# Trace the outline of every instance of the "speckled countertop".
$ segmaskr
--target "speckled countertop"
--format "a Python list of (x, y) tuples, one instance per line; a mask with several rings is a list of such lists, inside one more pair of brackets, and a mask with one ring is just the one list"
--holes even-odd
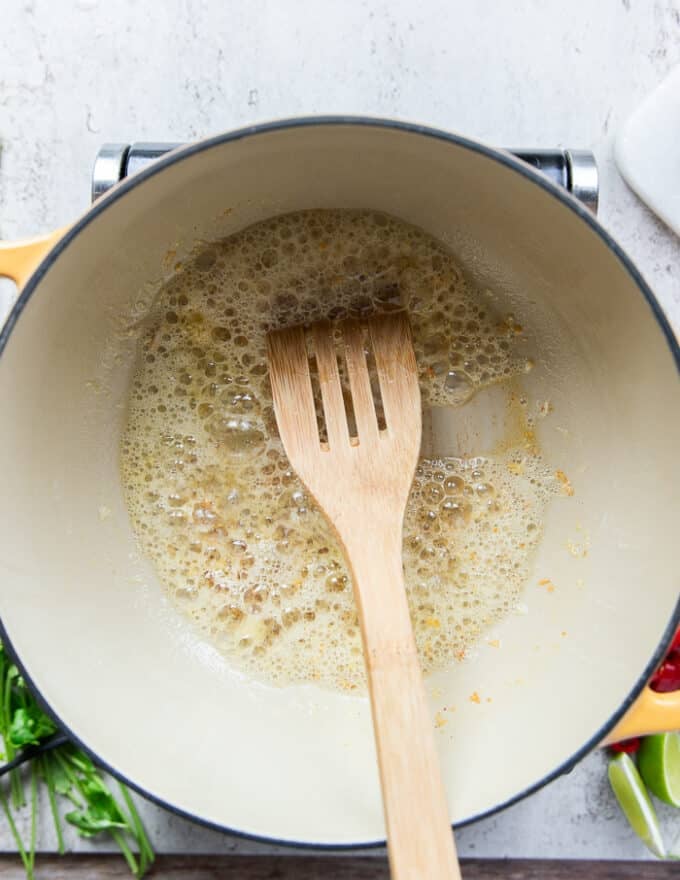
[[(3, 0), (0, 31), (0, 238), (34, 234), (68, 222), (87, 207), (91, 164), (102, 141), (185, 140), (255, 121), (297, 114), (345, 112), (401, 117), (459, 131), (504, 146), (593, 148), (599, 161), (601, 180), (600, 219), (628, 250), (674, 320), (680, 325), (680, 242), (641, 205), (618, 176), (612, 160), (612, 141), (622, 121), (680, 59), (680, 0), (544, 0), (477, 0), (473, 3), (453, 0), (373, 0), (248, 0), (117, 0)], [(647, 853), (628, 829), (607, 788), (603, 756), (595, 753), (564, 778), (506, 812), (459, 832), (461, 855), (526, 857), (645, 858)], [(158, 850), (168, 852), (270, 852), (273, 848), (202, 829), (146, 803), (143, 812)], [(680, 819), (669, 810), (661, 813), (669, 843), (680, 836)], [(13, 848), (8, 829), (0, 822), (0, 851)], [(3, 314), (11, 294), (7, 283), (0, 286), (0, 308)], [(74, 849), (94, 849), (94, 845), (72, 838)], [(46, 833), (41, 848), (55, 846)]]

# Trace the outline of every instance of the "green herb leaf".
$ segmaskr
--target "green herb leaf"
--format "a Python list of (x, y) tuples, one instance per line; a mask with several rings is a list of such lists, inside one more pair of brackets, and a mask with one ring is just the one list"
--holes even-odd
[(61, 795), (67, 796), (71, 791), (72, 787), (72, 783), (59, 760), (52, 761), (50, 769), (55, 791)]
[(45, 715), (36, 705), (30, 705), (25, 708), (19, 708), (14, 711), (9, 727), (7, 739), (14, 748), (21, 748), (30, 745), (37, 745), (43, 739), (55, 733), (57, 728), (50, 718)]
[(117, 828), (127, 829), (128, 824), (112, 794), (108, 790), (98, 776), (94, 776), (80, 781), (79, 785), (86, 800), (86, 805), (83, 809), (74, 811), (66, 815), (66, 819), (70, 824), (74, 825), (83, 836), (89, 837), (102, 831)]
[(118, 828), (122, 829), (126, 828), (126, 824), (124, 820), (115, 818), (106, 809), (102, 810), (93, 804), (89, 804), (85, 809), (68, 812), (65, 817), (68, 822), (75, 827), (82, 836), (87, 837), (95, 836), (101, 832)]

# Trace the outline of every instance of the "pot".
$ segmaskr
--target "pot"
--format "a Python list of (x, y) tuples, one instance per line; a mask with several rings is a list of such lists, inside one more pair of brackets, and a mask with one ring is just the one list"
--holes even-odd
[[(114, 774), (165, 806), (217, 827), (288, 843), (338, 846), (365, 845), (385, 839), (368, 703), (365, 699), (308, 686), (275, 689), (234, 675), (221, 656), (196, 636), (166, 600), (149, 563), (138, 554), (119, 483), (118, 444), (139, 324), (159, 282), (197, 241), (216, 239), (278, 213), (308, 208), (373, 208), (405, 219), (447, 243), (476, 282), (486, 286), (527, 330), (540, 366), (525, 378), (530, 393), (549, 397), (559, 418), (536, 428), (547, 457), (570, 475), (575, 497), (553, 500), (526, 594), (527, 614), (511, 616), (496, 628), (501, 647), (481, 646), (476, 659), (430, 678), (433, 715), (441, 706), (456, 707), (437, 734), (453, 824), (468, 822), (532, 792), (608, 739), (680, 726), (680, 694), (654, 694), (645, 686), (680, 621), (676, 557), (680, 432), (680, 350), (659, 302), (623, 251), (579, 203), (513, 157), (458, 136), (402, 123), (354, 118), (318, 118), (256, 126), (181, 148), (114, 188), (71, 227), (45, 239), (1, 246), (0, 271), (24, 286), (0, 337), (1, 458), (6, 463), (0, 511), (0, 609), (3, 631), (28, 679), (65, 730)], [(535, 586), (541, 574), (557, 586), (551, 594)]]

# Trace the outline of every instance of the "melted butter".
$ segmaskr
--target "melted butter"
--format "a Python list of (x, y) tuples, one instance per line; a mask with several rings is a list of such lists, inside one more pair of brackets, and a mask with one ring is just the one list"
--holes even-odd
[[(388, 216), (367, 212), (309, 211), (271, 219), (199, 250), (159, 291), (141, 342), (121, 447), (121, 467), (128, 510), (142, 550), (153, 560), (160, 580), (178, 607), (236, 666), (258, 679), (280, 684), (310, 681), (351, 691), (365, 687), (359, 628), (348, 571), (333, 533), (291, 469), (277, 435), (266, 364), (265, 341), (268, 328), (406, 307), (410, 314), (424, 407), (461, 407), (484, 387), (513, 381), (531, 365), (518, 353), (521, 330), (510, 315), (500, 320), (464, 277), (445, 247), (421, 231)], [(529, 424), (515, 420), (521, 427), (493, 454), (423, 458), (418, 467), (405, 518), (403, 550), (407, 591), (421, 660), (425, 673), (459, 660), (487, 628), (516, 607), (542, 528), (545, 505), (559, 487), (541, 458)]]

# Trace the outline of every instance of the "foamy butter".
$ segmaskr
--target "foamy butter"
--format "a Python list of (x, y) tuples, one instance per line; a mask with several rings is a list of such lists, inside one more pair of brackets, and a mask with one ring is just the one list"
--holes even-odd
[[(159, 291), (140, 348), (121, 448), (122, 475), (128, 507), (141, 548), (153, 561), (161, 581), (179, 608), (236, 665), (258, 679), (280, 684), (309, 681), (350, 690), (364, 687), (364, 673), (358, 622), (347, 567), (330, 528), (291, 469), (278, 438), (271, 400), (265, 350), (266, 332), (272, 327), (407, 308), (410, 314), (424, 406), (461, 406), (483, 386), (508, 380), (527, 369), (526, 357), (517, 356), (515, 341), (521, 330), (511, 317), (492, 316), (480, 293), (471, 287), (444, 246), (421, 231), (390, 217), (370, 212), (310, 211), (274, 218), (199, 250)], [(405, 577), (418, 648), (425, 673), (456, 661), (487, 628), (516, 606), (540, 535), (545, 504), (559, 488), (532, 441), (493, 458), (420, 460), (403, 528)]]

